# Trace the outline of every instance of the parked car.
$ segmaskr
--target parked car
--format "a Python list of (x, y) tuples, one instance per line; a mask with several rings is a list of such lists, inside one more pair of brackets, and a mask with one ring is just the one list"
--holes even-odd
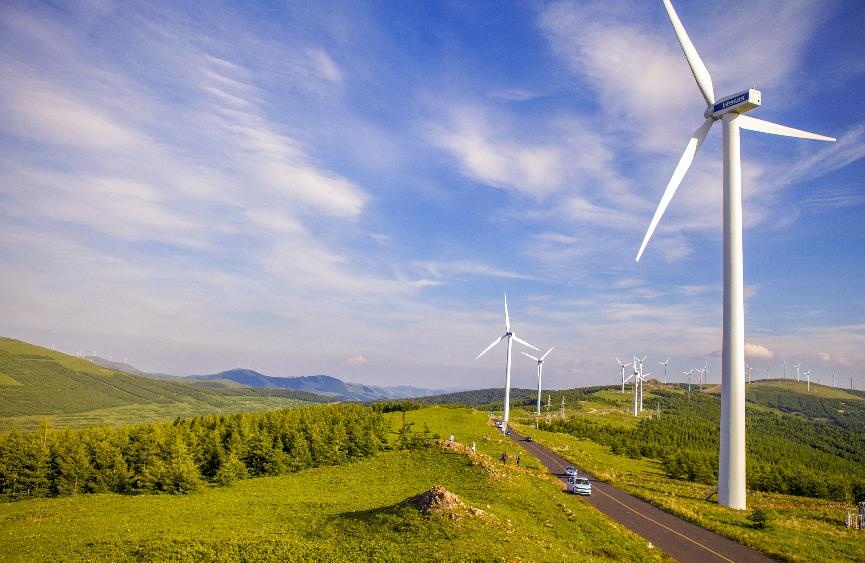
[(577, 476), (577, 469), (571, 466), (567, 466), (565, 469), (565, 474), (568, 476)]
[(532, 442), (533, 440), (531, 436), (526, 436), (525, 439), (526, 442)]
[(579, 494), (585, 496), (590, 496), (592, 492), (592, 488), (589, 479), (582, 477), (573, 476), (568, 478), (568, 491), (574, 494)]

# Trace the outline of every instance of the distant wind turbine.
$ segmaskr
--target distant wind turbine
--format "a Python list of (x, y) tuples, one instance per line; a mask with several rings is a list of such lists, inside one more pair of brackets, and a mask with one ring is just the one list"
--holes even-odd
[(751, 373), (753, 368), (747, 363), (746, 364), (747, 376), (747, 380), (750, 385), (751, 382)]
[(761, 105), (761, 93), (754, 88), (716, 100), (711, 77), (670, 1), (663, 0), (665, 8), (699, 89), (707, 104), (703, 122), (692, 135), (666, 188), (636, 257), (638, 262), (660, 220), (714, 123), (723, 121), (723, 281), (722, 382), (718, 491), (718, 501), (720, 505), (742, 510), (746, 508), (744, 365), (745, 361), (741, 167), (740, 154), (740, 128), (777, 135), (827, 141), (836, 139), (749, 117), (745, 113)]
[(539, 349), (517, 337), (511, 330), (507, 305), (507, 299), (505, 293), (505, 333), (493, 342), (475, 358), (478, 359), (503, 340), (507, 339), (507, 352), (504, 405), (503, 416), (502, 433), (506, 433), (509, 417), (509, 401), (511, 373), (512, 340), (516, 340), (519, 343), (538, 351)]
[(545, 359), (555, 347), (551, 347), (544, 355), (538, 358), (523, 351), (522, 354), (536, 361), (537, 363), (538, 390), (537, 399), (537, 407), (536, 414), (540, 415), (541, 404), (542, 396), (541, 398), (542, 388), (542, 368)]
[(663, 362), (659, 362), (659, 364), (664, 366), (664, 383), (666, 386), (667, 382), (667, 366), (669, 362), (669, 357), (667, 357), (667, 359)]
[(808, 370), (804, 372), (804, 375), (806, 375), (807, 381), (807, 392), (810, 392), (810, 379), (811, 369), (809, 368)]
[(621, 376), (622, 380), (621, 389), (621, 393), (624, 394), (624, 386), (626, 382), (625, 373), (625, 368), (632, 365), (631, 363), (627, 364), (623, 364), (616, 356), (616, 361), (617, 361), (621, 368)]
[(691, 389), (691, 377), (690, 377), (694, 371), (694, 368), (692, 368), (688, 371), (682, 373), (689, 377), (688, 378), (688, 392), (690, 395)]
[(634, 360), (635, 364), (639, 362), (639, 374), (638, 378), (639, 388), (639, 411), (642, 412), (643, 410), (643, 382), (645, 381), (643, 373), (643, 364), (647, 357), (648, 356), (644, 356), (641, 360), (634, 355)]
[(801, 362), (797, 363), (792, 364), (792, 365), (796, 370), (797, 383), (801, 382), (800, 381), (800, 372)]
[(786, 359), (784, 359), (782, 365), (783, 372), (782, 375), (782, 379), (785, 380), (786, 380)]

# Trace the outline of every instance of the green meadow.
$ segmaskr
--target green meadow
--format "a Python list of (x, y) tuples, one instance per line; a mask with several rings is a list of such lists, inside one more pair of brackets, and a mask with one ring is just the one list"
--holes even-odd
[[(637, 536), (606, 519), (582, 499), (564, 493), (560, 483), (532, 467), (506, 466), (482, 452), (495, 453), (509, 445), (495, 441), (485, 413), (463, 409), (432, 408), (407, 413), (406, 421), (434, 433), (453, 433), (457, 442), (411, 451), (389, 451), (350, 465), (314, 468), (283, 476), (243, 480), (229, 487), (210, 487), (189, 495), (81, 495), (49, 499), (34, 499), (0, 504), (0, 560), (17, 561), (109, 560), (114, 561), (151, 560), (204, 561), (253, 560), (312, 560), (353, 561), (363, 560), (594, 561), (654, 561), (667, 559)], [(463, 509), (426, 514), (400, 502), (440, 484), (466, 503)], [(400, 412), (389, 415), (395, 435), (403, 420)], [(474, 437), (478, 454), (471, 454), (468, 446)]]

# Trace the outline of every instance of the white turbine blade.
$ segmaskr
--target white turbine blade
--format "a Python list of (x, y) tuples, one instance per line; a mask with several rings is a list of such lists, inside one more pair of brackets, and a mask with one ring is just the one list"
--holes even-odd
[(555, 347), (556, 346), (552, 346), (540, 359), (540, 361), (543, 361), (550, 353)]
[(540, 361), (539, 359), (523, 351), (522, 354), (536, 361), (536, 362)]
[(747, 129), (753, 131), (790, 137), (817, 140), (835, 142), (836, 138), (821, 135), (777, 124), (745, 115), (740, 115), (737, 120), (741, 128)]
[(694, 158), (704, 141), (714, 121), (711, 116), (695, 131), (688, 143), (682, 156), (673, 173), (647, 231), (635, 260), (639, 260), (660, 220), (675, 193), (692, 163)]
[(702, 94), (708, 105), (714, 105), (715, 99), (711, 76), (690, 39), (670, 0), (663, 0), (667, 12), (693, 75)]
[(482, 352), (475, 358), (478, 359), (491, 349), (502, 340), (504, 339), (506, 335), (502, 335), (497, 339)]
[(625, 367), (626, 365), (625, 363), (624, 365), (618, 357), (616, 357), (616, 361), (618, 362), (621, 367)]
[(510, 326), (508, 310), (506, 293), (505, 292), (504, 296), (506, 323), (506, 331), (510, 331)]
[(624, 379), (623, 382), (626, 383), (630, 381), (634, 376), (636, 374), (631, 374), (631, 375)]
[(531, 348), (537, 351), (541, 351), (538, 348), (526, 342), (515, 335), (512, 335), (513, 339), (519, 343)]

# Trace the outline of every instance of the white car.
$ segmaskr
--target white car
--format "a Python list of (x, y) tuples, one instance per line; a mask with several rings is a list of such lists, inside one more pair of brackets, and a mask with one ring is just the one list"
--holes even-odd
[(590, 496), (592, 492), (591, 482), (585, 477), (570, 476), (567, 481), (568, 483), (568, 491), (575, 494), (579, 494), (585, 496)]
[(577, 476), (577, 469), (571, 466), (567, 466), (565, 469), (565, 474), (568, 476)]

